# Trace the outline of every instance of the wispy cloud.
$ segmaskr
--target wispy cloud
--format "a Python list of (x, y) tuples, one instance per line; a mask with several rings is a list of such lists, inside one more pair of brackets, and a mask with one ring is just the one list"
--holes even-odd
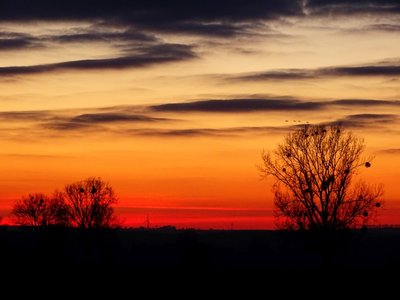
[(390, 106), (396, 106), (400, 107), (400, 101), (377, 100), (373, 99), (345, 99), (321, 101), (307, 101), (289, 98), (280, 97), (278, 98), (248, 98), (232, 99), (210, 100), (205, 100), (190, 102), (171, 103), (149, 106), (153, 111), (164, 112), (220, 112), (227, 113), (244, 112), (267, 111), (311, 111), (322, 110), (333, 106), (352, 107), (358, 106), (363, 107)]
[(126, 56), (103, 59), (89, 59), (63, 62), (51, 64), (44, 64), (28, 66), (22, 66), (0, 67), (0, 76), (7, 76), (29, 74), (36, 74), (59, 71), (66, 70), (105, 70), (120, 69), (144, 67), (149, 65), (158, 64), (191, 59), (197, 57), (193, 51), (191, 46), (179, 44), (162, 44), (153, 46), (138, 48), (136, 49), (136, 53)]
[(400, 4), (398, 0), (351, 0), (353, 1), (345, 0), (305, 0), (307, 10), (309, 14), (336, 15), (344, 15), (367, 14), (393, 14), (400, 13)]
[(156, 118), (143, 115), (132, 114), (120, 113), (92, 113), (90, 114), (82, 114), (72, 118), (70, 121), (80, 123), (105, 123), (128, 122), (147, 122), (164, 121), (169, 120), (164, 118)]
[[(372, 109), (378, 107), (387, 109), (400, 107), (400, 101), (394, 101), (371, 99), (347, 99), (316, 101), (312, 102), (284, 97), (266, 99), (256, 98), (248, 98), (217, 100), (208, 100), (144, 106), (121, 106), (85, 109), (45, 111), (0, 112), (0, 121), (8, 123), (13, 122), (17, 124), (13, 129), (6, 129), (1, 133), (5, 136), (14, 136), (19, 139), (26, 133), (26, 128), (30, 127), (30, 136), (47, 137), (61, 137), (65, 135), (78, 137), (82, 136), (109, 135), (119, 137), (130, 137), (135, 136), (150, 137), (238, 137), (251, 135), (282, 134), (299, 126), (304, 126), (304, 123), (300, 122), (293, 125), (283, 121), (281, 125), (268, 126), (268, 122), (263, 125), (250, 123), (245, 126), (219, 127), (217, 126), (201, 127), (191, 122), (190, 114), (186, 115), (185, 120), (169, 118), (175, 114), (179, 116), (184, 112), (247, 114), (253, 114), (258, 112), (285, 113), (291, 114), (299, 112), (327, 112), (331, 108), (347, 108), (363, 112), (368, 106)], [(360, 113), (344, 116), (334, 121), (322, 122), (328, 124), (341, 124), (350, 128), (364, 128), (382, 130), (389, 130), (391, 126), (400, 122), (398, 114)]]
[(109, 25), (128, 26), (140, 29), (160, 32), (181, 33), (210, 36), (214, 35), (219, 36), (232, 35), (244, 31), (239, 27), (245, 23), (253, 23), (258, 21), (273, 20), (283, 17), (303, 15), (301, 1), (283, 0), (246, 0), (230, 1), (226, 0), (216, 1), (212, 0), (192, 1), (180, 0), (174, 1), (173, 5), (163, 0), (136, 1), (122, 0), (105, 0), (83, 3), (79, 0), (59, 0), (56, 5), (49, 0), (36, 0), (34, 4), (21, 0), (3, 0), (0, 5), (0, 21), (26, 21), (79, 21), (105, 23)]
[(400, 120), (399, 115), (393, 114), (353, 114), (337, 120), (332, 124), (342, 124), (343, 126), (355, 128), (380, 128), (383, 126), (392, 125), (396, 123)]
[(11, 111), (7, 112), (0, 112), (0, 121), (12, 122), (15, 121), (36, 121), (41, 120), (39, 121), (46, 120), (54, 118), (50, 112), (50, 111)]
[(335, 77), (373, 77), (377, 76), (386, 77), (395, 77), (400, 75), (400, 62), (393, 62), (390, 64), (383, 62), (383, 63), (355, 66), (345, 66), (329, 67), (313, 69), (287, 69), (275, 70), (232, 76), (229, 75), (224, 78), (229, 81), (233, 80), (238, 81), (270, 81), (277, 80), (281, 81), (286, 80), (302, 80), (317, 79)]
[(174, 137), (236, 137), (245, 136), (249, 134), (254, 135), (277, 134), (285, 133), (292, 129), (296, 126), (260, 126), (256, 127), (252, 126), (248, 126), (246, 127), (215, 128), (198, 128), (176, 129), (151, 128), (139, 129), (131, 129), (115, 132), (119, 134), (131, 136), (156, 137), (167, 137), (165, 138)]
[(240, 112), (263, 111), (302, 110), (316, 110), (321, 108), (322, 104), (318, 102), (303, 102), (298, 100), (288, 99), (256, 99), (250, 98), (248, 99), (236, 99), (214, 100), (207, 100), (182, 103), (171, 103), (151, 106), (151, 109), (155, 111), (172, 112), (189, 111), (196, 112), (194, 111), (207, 112)]
[(53, 120), (40, 123), (41, 127), (48, 129), (59, 131), (107, 131), (106, 125), (111, 124), (134, 124), (145, 123), (164, 122), (171, 121), (171, 119), (163, 118), (158, 118), (149, 116), (123, 112), (97, 112), (93, 113), (88, 113), (70, 117), (62, 117), (54, 118)]
[(335, 105), (352, 107), (353, 106), (370, 107), (374, 107), (378, 106), (383, 107), (381, 106), (396, 107), (400, 107), (400, 101), (398, 100), (391, 100), (393, 101), (387, 100), (366, 99), (341, 99), (339, 100), (334, 100), (326, 102), (327, 105), (331, 104)]

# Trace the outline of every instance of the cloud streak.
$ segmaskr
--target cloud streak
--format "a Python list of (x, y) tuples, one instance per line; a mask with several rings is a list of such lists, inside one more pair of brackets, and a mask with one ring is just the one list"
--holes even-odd
[(152, 117), (145, 115), (126, 113), (106, 112), (108, 113), (92, 113), (82, 114), (68, 118), (56, 118), (51, 121), (45, 122), (41, 124), (41, 127), (48, 129), (59, 131), (94, 130), (102, 130), (107, 131), (106, 125), (115, 124), (132, 124), (147, 123), (164, 122), (171, 121), (171, 119), (163, 118), (158, 118)]
[(184, 137), (234, 137), (245, 136), (249, 134), (258, 134), (256, 135), (285, 133), (289, 130), (295, 128), (295, 126), (287, 126), (283, 127), (275, 126), (249, 126), (245, 127), (216, 128), (198, 128), (176, 129), (167, 129), (157, 128), (145, 129), (134, 129), (121, 131), (117, 132), (123, 135), (128, 136), (158, 137), (177, 137), (175, 138)]
[(220, 24), (224, 19), (226, 23), (273, 19), (290, 16), (303, 15), (301, 1), (283, 0), (240, 0), (232, 1), (224, 0), (218, 1), (208, 0), (196, 1), (176, 0), (173, 4), (160, 0), (133, 1), (127, 0), (102, 0), (96, 1), (62, 0), (58, 1), (56, 6), (51, 0), (37, 0), (33, 3), (22, 0), (3, 0), (0, 4), (0, 20), (7, 21), (36, 21), (40, 20), (53, 21), (100, 21), (128, 25), (132, 24), (140, 28), (162, 29), (167, 23), (171, 29), (180, 30), (179, 25), (187, 25), (184, 30), (199, 31), (192, 23), (208, 25)]
[(135, 54), (125, 56), (103, 59), (90, 59), (71, 61), (49, 64), (43, 64), (28, 66), (20, 66), (0, 67), (0, 76), (39, 74), (58, 71), (73, 70), (109, 70), (133, 68), (139, 68), (151, 65), (167, 63), (171, 62), (189, 60), (197, 57), (191, 46), (179, 44), (161, 44), (137, 49)]
[[(163, 114), (176, 114), (180, 116), (182, 112), (247, 114), (261, 112), (271, 112), (294, 113), (307, 111), (316, 113), (340, 107), (362, 111), (366, 108), (400, 108), (400, 101), (393, 101), (370, 99), (346, 99), (319, 101), (312, 102), (282, 97), (277, 98), (255, 99), (249, 98), (217, 100), (209, 100), (144, 106), (123, 106), (78, 110), (0, 112), (0, 121), (10, 123), (17, 122), (19, 126), (1, 132), (5, 136), (14, 136), (19, 138), (26, 133), (26, 128), (30, 128), (30, 137), (62, 137), (66, 135), (75, 137), (103, 135), (128, 138), (136, 136), (141, 137), (170, 137), (174, 138), (197, 137), (238, 137), (271, 134), (282, 134), (306, 124), (290, 125), (282, 120), (282, 125), (272, 126), (251, 126), (225, 127), (197, 127), (191, 123), (190, 115), (186, 113), (186, 119), (179, 122), (170, 122), (179, 120), (164, 117)], [(344, 116), (332, 122), (322, 122), (329, 125), (339, 124), (353, 129), (384, 130), (390, 130), (391, 126), (399, 123), (400, 119), (397, 114), (359, 113)]]
[(147, 122), (164, 121), (169, 120), (164, 118), (155, 118), (143, 115), (132, 114), (116, 113), (93, 113), (89, 114), (82, 114), (71, 119), (72, 122), (86, 123), (90, 123), (94, 124), (99, 123), (107, 123), (128, 122)]
[(282, 97), (280, 98), (272, 98), (268, 99), (264, 98), (260, 98), (256, 99), (252, 98), (213, 100), (206, 100), (190, 102), (170, 103), (150, 106), (151, 110), (159, 112), (211, 112), (226, 113), (266, 111), (313, 111), (322, 110), (334, 106), (349, 107), (353, 107), (357, 106), (362, 107), (378, 107), (376, 106), (400, 107), (400, 101), (377, 100), (371, 99), (345, 99), (326, 101), (305, 101)]
[(319, 79), (337, 77), (373, 77), (377, 76), (384, 77), (394, 77), (400, 75), (400, 63), (391, 64), (381, 63), (383, 64), (355, 66), (345, 66), (331, 67), (312, 69), (292, 69), (274, 70), (236, 76), (226, 76), (226, 80), (243, 81), (247, 82), (256, 81), (269, 81), (302, 80)]
[(288, 99), (254, 99), (251, 98), (247, 99), (237, 99), (215, 100), (207, 100), (183, 103), (172, 103), (150, 106), (153, 111), (172, 112), (241, 112), (264, 111), (299, 110), (316, 110), (321, 108), (322, 104), (318, 102), (303, 102), (298, 100)]
[(388, 125), (393, 125), (399, 121), (399, 116), (395, 114), (352, 114), (354, 115), (349, 115), (329, 124), (340, 124), (346, 127), (357, 128), (379, 128), (384, 127)]
[(306, 3), (306, 8), (309, 14), (320, 14), (343, 15), (366, 14), (385, 14), (393, 14), (400, 13), (400, 2), (397, 0), (307, 0)]
[(19, 121), (32, 121), (45, 120), (52, 119), (53, 117), (49, 111), (11, 111), (7, 112), (0, 112), (0, 121), (12, 122)]

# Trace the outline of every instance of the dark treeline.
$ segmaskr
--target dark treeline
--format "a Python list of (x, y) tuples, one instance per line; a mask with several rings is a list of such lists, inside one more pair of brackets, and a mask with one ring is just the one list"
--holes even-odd
[(67, 185), (61, 191), (57, 190), (50, 196), (40, 193), (36, 193), (23, 196), (13, 207), (12, 214), (15, 218), (16, 223), (25, 226), (39, 227), (54, 226), (88, 228), (103, 228), (117, 226), (119, 222), (117, 217), (115, 216), (113, 206), (117, 201), (114, 191), (110, 185), (99, 178), (92, 177)]
[(2, 270), (10, 269), (39, 270), (51, 272), (74, 270), (84, 270), (88, 271), (112, 269), (122, 271), (159, 270), (180, 269), (186, 272), (201, 270), (213, 272), (234, 269), (261, 269), (272, 268), (278, 270), (288, 270), (293, 268), (368, 267), (385, 267), (396, 268), (400, 267), (400, 231), (396, 229), (368, 229), (368, 231), (354, 230), (339, 232), (329, 237), (321, 237), (310, 231), (264, 231), (176, 230), (172, 228), (152, 230), (107, 228), (99, 229), (85, 229), (61, 227), (43, 227), (37, 230), (22, 226), (14, 227), (0, 226), (1, 257), (5, 259), (2, 264)]

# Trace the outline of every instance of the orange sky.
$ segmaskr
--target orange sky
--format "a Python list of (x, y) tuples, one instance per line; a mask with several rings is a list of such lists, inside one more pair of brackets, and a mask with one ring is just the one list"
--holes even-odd
[(221, 1), (227, 8), (208, 0), (202, 2), (203, 9), (185, 3), (177, 13), (160, 0), (138, 6), (128, 1), (99, 1), (97, 10), (87, 10), (76, 1), (60, 1), (60, 8), (44, 7), (46, 0), (37, 1), (37, 10), (44, 9), (47, 14), (38, 14), (34, 8), (24, 8), (21, 1), (6, 0), (0, 8), (0, 213), (4, 222), (9, 222), (9, 208), (22, 195), (34, 192), (50, 193), (68, 183), (91, 176), (100, 176), (114, 187), (120, 199), (117, 211), (129, 226), (143, 226), (148, 215), (152, 226), (173, 225), (180, 227), (213, 228), (274, 228), (272, 179), (261, 180), (257, 170), (262, 149), (273, 149), (294, 124), (340, 122), (365, 139), (368, 153), (376, 156), (371, 169), (363, 170), (362, 177), (372, 183), (385, 183), (385, 206), (376, 222), (380, 224), (400, 224), (400, 193), (398, 189), (400, 174), (400, 68), (399, 9), (393, 1), (358, 1), (359, 5), (344, 1), (238, 1), (232, 4), (228, 1)]

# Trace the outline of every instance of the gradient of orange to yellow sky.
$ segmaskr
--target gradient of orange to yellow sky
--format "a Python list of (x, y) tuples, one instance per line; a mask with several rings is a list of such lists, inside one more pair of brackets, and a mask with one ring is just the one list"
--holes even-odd
[(56, 7), (48, 0), (4, 0), (0, 4), (0, 214), (5, 222), (13, 222), (9, 217), (10, 206), (22, 195), (34, 192), (50, 193), (68, 183), (91, 176), (99, 176), (111, 183), (120, 198), (117, 210), (128, 226), (142, 226), (148, 215), (153, 226), (172, 225), (179, 227), (214, 228), (274, 228), (272, 179), (261, 180), (257, 167), (262, 149), (272, 150), (295, 125), (339, 122), (366, 140), (366, 154), (376, 155), (371, 169), (363, 170), (361, 177), (373, 183), (385, 183), (385, 205), (376, 224), (400, 224), (400, 192), (397, 185), (400, 175), (400, 37), (400, 2), (392, 0), (264, 1), (258, 0), (236, 1), (146, 1), (93, 1), (61, 0)]

